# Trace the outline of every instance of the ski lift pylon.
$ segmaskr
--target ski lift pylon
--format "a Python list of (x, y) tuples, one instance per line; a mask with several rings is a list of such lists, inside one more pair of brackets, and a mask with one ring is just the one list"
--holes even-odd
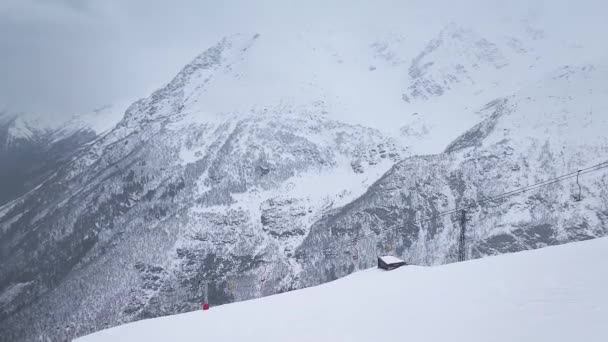
[(582, 190), (581, 186), (579, 182), (579, 178), (581, 171), (582, 170), (578, 170), (577, 174), (576, 181), (578, 188), (578, 195), (573, 197), (576, 202), (580, 202), (582, 199)]

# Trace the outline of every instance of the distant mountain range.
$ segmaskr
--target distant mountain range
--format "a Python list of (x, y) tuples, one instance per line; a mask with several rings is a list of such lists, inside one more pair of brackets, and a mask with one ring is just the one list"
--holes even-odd
[(114, 126), (120, 119), (122, 109), (118, 109), (111, 106), (106, 106), (92, 112), (65, 119), (35, 114), (20, 114), (4, 112), (0, 112), (0, 160), (3, 166), (0, 170), (0, 206), (26, 193), (41, 183), (62, 164), (74, 156), (77, 151)]

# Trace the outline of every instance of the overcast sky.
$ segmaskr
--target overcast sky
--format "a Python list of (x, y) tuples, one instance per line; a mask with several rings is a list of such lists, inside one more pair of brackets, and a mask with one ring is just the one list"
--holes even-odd
[(171, 2), (142, 0), (0, 0), (0, 110), (25, 111), (60, 114), (91, 110), (102, 105), (147, 96), (152, 91), (168, 81), (191, 59), (219, 38), (219, 32), (237, 30), (239, 24), (251, 19), (245, 15), (249, 9), (243, 4), (237, 6), (231, 1), (181, 0)]
[[(167, 82), (191, 59), (225, 35), (239, 32), (256, 30), (279, 16), (290, 16), (289, 20), (283, 22), (318, 20), (318, 16), (328, 11), (329, 2), (336, 13), (330, 20), (345, 20), (344, 12), (355, 6), (355, 0), (323, 1), (310, 5), (310, 1), (247, 0), (27, 0), (0, 0), (0, 110), (65, 115), (89, 111), (107, 104), (113, 104), (144, 97)], [(571, 8), (572, 1), (537, 0), (549, 9), (562, 2), (563, 11), (585, 10), (585, 17), (594, 14), (603, 19), (606, 11), (592, 11), (579, 4)], [(427, 7), (437, 6), (421, 0), (383, 0), (387, 12), (378, 15), (399, 15), (394, 6), (417, 1)], [(460, 0), (457, 6), (447, 12), (464, 8), (469, 11), (480, 6), (464, 6)], [(604, 0), (587, 0), (599, 4)], [(506, 2), (495, 0), (498, 5)], [(527, 6), (528, 1), (519, 1)], [(478, 1), (485, 5), (488, 1)]]
[[(290, 15), (296, 20), (308, 16), (316, 16), (330, 7), (323, 0), (312, 6), (308, 1), (295, 2), (274, 0), (172, 0), (0, 0), (0, 111), (63, 115), (71, 115), (77, 112), (86, 112), (105, 105), (131, 101), (146, 96), (169, 81), (190, 60), (224, 36), (243, 31), (255, 31), (280, 16)], [(354, 1), (331, 1), (334, 8), (347, 7)]]

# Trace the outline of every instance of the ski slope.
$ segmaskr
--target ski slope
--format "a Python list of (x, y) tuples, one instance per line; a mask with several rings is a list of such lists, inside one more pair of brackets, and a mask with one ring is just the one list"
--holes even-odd
[(428, 341), (607, 341), (608, 293), (606, 289), (608, 282), (608, 237), (594, 240), (430, 268), (413, 266), (405, 267), (388, 272), (372, 268), (320, 286), (254, 300), (216, 307), (204, 312), (200, 311), (132, 323), (98, 332), (76, 340), (81, 342), (118, 341), (387, 341), (393, 340)]

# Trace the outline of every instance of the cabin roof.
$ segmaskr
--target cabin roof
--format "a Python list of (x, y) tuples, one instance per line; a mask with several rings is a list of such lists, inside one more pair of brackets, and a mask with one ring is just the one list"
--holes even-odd
[(384, 263), (389, 264), (401, 263), (405, 261), (393, 256), (387, 255), (388, 256), (383, 256), (379, 257)]

